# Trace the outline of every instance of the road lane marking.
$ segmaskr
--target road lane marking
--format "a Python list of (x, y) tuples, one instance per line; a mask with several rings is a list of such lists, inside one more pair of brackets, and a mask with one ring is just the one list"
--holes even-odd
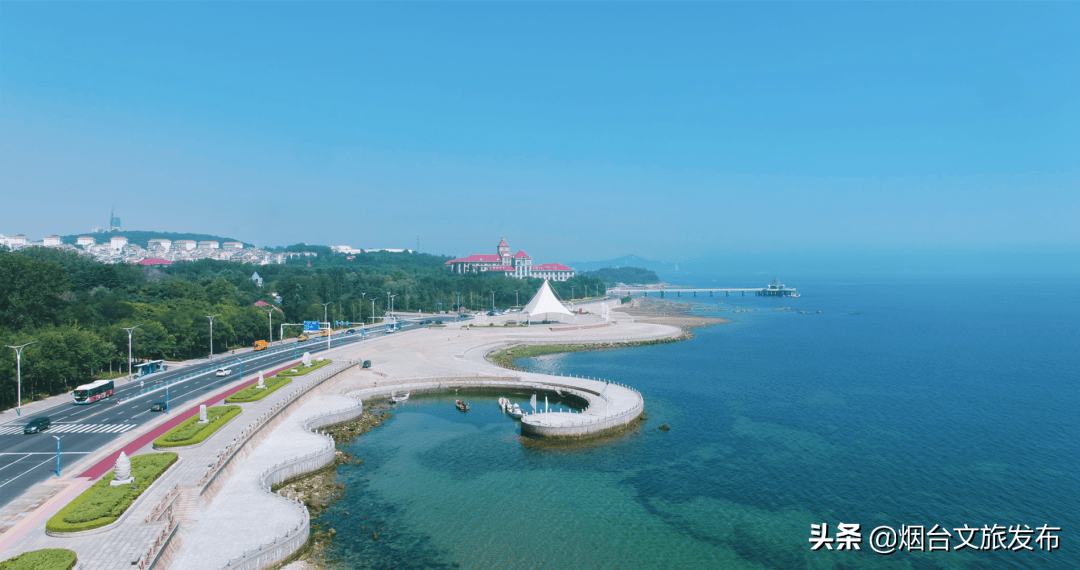
[[(115, 423), (101, 424), (86, 424), (64, 423), (53, 424), (49, 429), (42, 431), (43, 433), (120, 433), (136, 427), (137, 424), (119, 424)], [(11, 435), (23, 432), (24, 426), (2, 426), (0, 429), (0, 435)]]

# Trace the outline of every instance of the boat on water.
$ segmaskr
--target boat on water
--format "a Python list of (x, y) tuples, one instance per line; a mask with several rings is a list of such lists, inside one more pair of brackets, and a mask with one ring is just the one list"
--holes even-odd
[(462, 400), (455, 400), (455, 405), (459, 411), (465, 412), (469, 410), (469, 405), (465, 402)]
[(507, 410), (508, 415), (515, 419), (521, 419), (525, 413), (521, 409), (518, 404), (514, 404), (509, 408)]
[(510, 401), (504, 397), (500, 397), (498, 401), (499, 405), (503, 412), (506, 412), (510, 407)]
[(410, 393), (406, 393), (402, 396), (397, 396), (393, 391), (390, 400), (390, 402), (394, 404), (402, 403), (408, 400)]

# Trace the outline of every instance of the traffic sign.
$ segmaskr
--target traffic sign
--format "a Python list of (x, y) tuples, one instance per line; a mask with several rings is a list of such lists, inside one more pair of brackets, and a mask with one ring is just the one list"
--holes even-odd
[(304, 321), (304, 332), (319, 332), (320, 328), (318, 321)]

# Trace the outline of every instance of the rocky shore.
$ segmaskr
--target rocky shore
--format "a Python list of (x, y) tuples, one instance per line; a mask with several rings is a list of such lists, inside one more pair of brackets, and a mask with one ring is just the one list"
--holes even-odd
[(632, 316), (636, 322), (659, 324), (679, 327), (685, 330), (715, 324), (730, 322), (729, 319), (697, 315), (692, 312), (698, 304), (664, 299), (644, 297), (645, 298), (633, 298), (629, 304), (625, 304), (613, 310)]

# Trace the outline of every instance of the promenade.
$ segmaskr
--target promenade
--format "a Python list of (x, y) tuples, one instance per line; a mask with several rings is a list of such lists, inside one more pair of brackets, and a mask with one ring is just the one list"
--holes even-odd
[[(269, 492), (269, 485), (332, 463), (335, 452), (332, 440), (311, 430), (359, 417), (363, 401), (387, 397), (390, 392), (474, 389), (555, 392), (573, 395), (587, 403), (582, 413), (557, 412), (527, 416), (522, 423), (522, 433), (543, 437), (581, 436), (611, 429), (634, 420), (645, 405), (637, 391), (603, 379), (573, 378), (509, 371), (489, 362), (484, 355), (503, 345), (541, 343), (601, 343), (647, 341), (678, 337), (680, 328), (637, 322), (623, 314), (611, 313), (617, 322), (606, 322), (595, 315), (581, 315), (574, 324), (533, 325), (529, 328), (457, 324), (379, 337), (324, 353), (334, 364), (293, 382), (258, 402), (242, 404), (243, 413), (198, 447), (179, 450), (180, 460), (134, 503), (124, 519), (89, 535), (48, 536), (43, 523), (92, 481), (74, 480), (14, 529), (19, 536), (0, 535), (0, 561), (39, 548), (67, 548), (78, 552), (81, 569), (148, 568), (164, 569), (266, 568), (288, 557), (307, 541), (308, 512), (301, 504)], [(488, 318), (497, 325), (515, 316)], [(359, 362), (372, 360), (372, 369), (361, 369)], [(154, 451), (147, 445), (135, 454)]]

